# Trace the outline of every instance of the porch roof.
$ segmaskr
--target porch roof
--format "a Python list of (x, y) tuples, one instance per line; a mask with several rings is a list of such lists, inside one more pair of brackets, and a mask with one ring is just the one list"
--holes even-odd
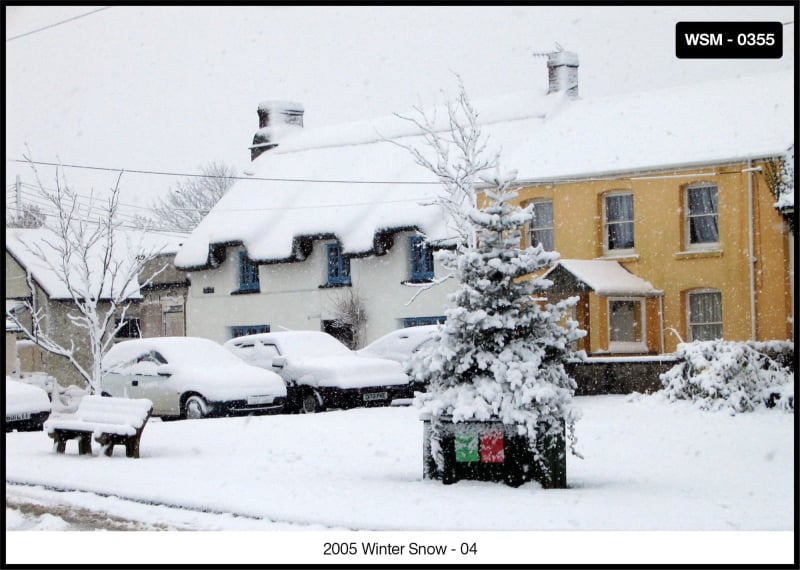
[(562, 259), (543, 276), (554, 282), (550, 290), (554, 292), (572, 294), (592, 291), (601, 296), (620, 296), (647, 297), (663, 295), (663, 291), (655, 289), (651, 283), (630, 272), (617, 261), (601, 260), (584, 260)]

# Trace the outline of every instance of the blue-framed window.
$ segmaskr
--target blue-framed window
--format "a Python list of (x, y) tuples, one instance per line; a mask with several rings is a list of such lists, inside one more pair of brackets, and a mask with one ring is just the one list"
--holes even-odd
[(434, 275), (433, 253), (432, 249), (425, 244), (422, 236), (412, 236), (409, 238), (410, 246), (410, 255), (411, 277), (411, 281), (429, 281), (433, 279)]
[(234, 338), (252, 334), (266, 333), (270, 332), (270, 325), (242, 325), (238, 326), (231, 326), (231, 337)]
[(342, 255), (340, 244), (327, 244), (327, 274), (328, 284), (333, 285), (351, 285), (350, 264), (350, 259)]
[(246, 252), (239, 252), (239, 291), (244, 292), (260, 292), (259, 274), (258, 265), (252, 262), (247, 256)]
[(421, 317), (403, 318), (403, 327), (407, 328), (408, 327), (421, 326), (425, 325), (442, 324), (445, 322), (446, 318), (445, 316), (432, 316), (428, 317)]

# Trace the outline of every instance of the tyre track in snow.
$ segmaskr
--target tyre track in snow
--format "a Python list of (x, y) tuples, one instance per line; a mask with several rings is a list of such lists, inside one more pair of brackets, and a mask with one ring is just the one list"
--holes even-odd
[[(191, 514), (228, 517), (254, 523), (263, 523), (266, 531), (268, 525), (287, 526), (296, 527), (295, 530), (330, 530), (345, 531), (360, 530), (337, 525), (305, 521), (299, 522), (286, 519), (277, 519), (249, 514), (208, 508), (202, 508), (176, 503), (168, 503), (155, 500), (128, 496), (118, 493), (102, 492), (81, 488), (6, 479), (6, 506), (34, 516), (50, 514), (88, 530), (209, 530), (205, 528), (192, 528), (182, 524), (153, 523), (106, 512), (101, 508), (94, 508), (80, 504), (54, 503), (46, 499), (36, 498), (27, 499), (18, 497), (9, 499), (9, 490), (20, 489), (39, 489), (53, 493), (81, 493), (106, 499), (115, 499), (124, 502)], [(284, 527), (274, 530), (289, 530)]]

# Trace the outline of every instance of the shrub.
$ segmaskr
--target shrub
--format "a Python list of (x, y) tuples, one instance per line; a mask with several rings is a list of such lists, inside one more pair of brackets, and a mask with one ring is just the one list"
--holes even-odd
[(695, 402), (701, 409), (714, 410), (728, 409), (732, 413), (750, 412), (760, 408), (773, 407), (789, 412), (794, 412), (794, 397), (793, 342), (785, 341), (755, 342), (736, 342), (716, 340), (679, 344), (677, 352), (680, 362), (667, 372), (660, 375), (664, 394), (668, 400), (689, 400)]

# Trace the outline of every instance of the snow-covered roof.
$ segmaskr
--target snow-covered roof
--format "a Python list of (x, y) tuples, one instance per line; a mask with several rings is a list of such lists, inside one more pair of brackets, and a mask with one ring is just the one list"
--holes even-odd
[[(689, 166), (781, 155), (793, 140), (793, 73), (789, 71), (600, 98), (572, 99), (561, 93), (515, 93), (473, 103), (478, 112), (489, 151), (501, 151), (501, 166), (516, 170), (519, 182), (547, 181)], [(280, 140), (280, 145), (255, 159), (247, 172), (254, 179), (238, 181), (197, 227), (176, 256), (175, 264), (181, 269), (206, 266), (211, 244), (242, 243), (253, 261), (275, 261), (295, 258), (295, 240), (302, 236), (335, 236), (348, 254), (371, 252), (378, 232), (415, 226), (435, 240), (453, 237), (438, 207), (427, 205), (441, 188), (430, 172), (415, 163), (405, 145), (429, 153), (419, 129), (413, 122), (393, 116), (374, 120), (316, 128), (295, 129)], [(439, 111), (437, 127), (445, 127), (446, 113)]]
[[(51, 299), (71, 299), (69, 287), (59, 278), (59, 273), (54, 269), (60, 266), (60, 255), (50, 244), (59, 242), (50, 230), (44, 228), (32, 229), (6, 228), (6, 249), (26, 271), (30, 272), (36, 282), (47, 294)], [(130, 262), (139, 254), (163, 254), (176, 252), (184, 238), (151, 232), (144, 234), (140, 232), (118, 230), (118, 236), (114, 251), (122, 265)], [(99, 280), (90, 284), (93, 290), (97, 289), (101, 275), (101, 261), (97, 248), (90, 257), (90, 273), (93, 278)], [(82, 291), (84, 287), (80, 280), (81, 273), (77, 268), (70, 283), (74, 291)], [(139, 292), (139, 283), (135, 281), (128, 290), (132, 299), (142, 298)], [(107, 298), (113, 289), (107, 275), (103, 286), (101, 298)], [(114, 283), (114, 293), (119, 293), (120, 283)], [(43, 258), (35, 253), (40, 251)], [(74, 263), (79, 263), (75, 258)]]
[(655, 289), (651, 283), (633, 274), (616, 261), (602, 260), (586, 260), (562, 259), (542, 277), (553, 280), (557, 275), (565, 270), (574, 277), (578, 284), (582, 284), (601, 296), (657, 296), (664, 293)]

